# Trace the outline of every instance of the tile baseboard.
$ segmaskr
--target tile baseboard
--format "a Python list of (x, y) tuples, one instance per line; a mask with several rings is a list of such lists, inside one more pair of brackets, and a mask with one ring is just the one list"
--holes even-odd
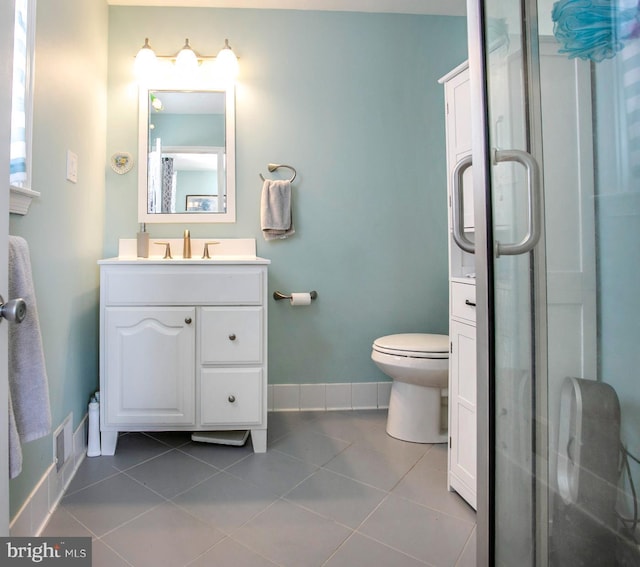
[(272, 384), (268, 386), (268, 411), (314, 411), (337, 410), (388, 409), (392, 381), (382, 382), (346, 383), (300, 384)]
[(57, 507), (66, 489), (73, 478), (78, 468), (86, 456), (87, 441), (88, 414), (85, 414), (77, 429), (73, 432), (72, 451), (67, 460), (60, 470), (56, 471), (56, 463), (52, 462), (38, 483), (10, 523), (10, 537), (31, 537), (38, 536)]

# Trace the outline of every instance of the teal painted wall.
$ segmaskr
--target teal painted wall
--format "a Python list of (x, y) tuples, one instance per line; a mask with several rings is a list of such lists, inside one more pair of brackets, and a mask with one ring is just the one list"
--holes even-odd
[[(75, 430), (86, 412), (89, 396), (98, 386), (98, 308), (99, 286), (97, 263), (103, 252), (106, 137), (106, 98), (108, 9), (104, 0), (57, 0), (53, 2), (38, 2), (36, 30), (36, 64), (33, 141), (33, 189), (42, 193), (34, 202), (27, 216), (10, 215), (10, 233), (25, 237), (29, 245), (49, 383), (53, 428), (57, 427), (69, 413), (73, 412)], [(11, 517), (17, 512), (53, 461), (53, 440), (49, 437), (23, 445), (23, 472), (10, 485)], [(77, 185), (66, 181), (66, 152), (69, 148), (77, 154), (79, 163)]]
[[(237, 220), (236, 224), (150, 225), (151, 237), (178, 237), (189, 227), (193, 237), (256, 237), (259, 255), (272, 259), (268, 292), (318, 290), (319, 298), (311, 307), (293, 309), (285, 302), (269, 303), (269, 383), (364, 382), (386, 379), (370, 361), (370, 344), (377, 336), (399, 332), (423, 331), (448, 332), (446, 173), (443, 90), (436, 80), (466, 58), (466, 23), (465, 18), (353, 13), (172, 8), (109, 7), (109, 71), (107, 155), (120, 150), (137, 154), (137, 95), (131, 60), (147, 36), (157, 53), (176, 52), (187, 36), (197, 52), (216, 54), (227, 37), (240, 59), (241, 69), (236, 91), (237, 153)], [(285, 241), (265, 242), (259, 227), (260, 178), (269, 162), (291, 163), (299, 172), (293, 187), (295, 235)], [(116, 256), (118, 237), (133, 237), (137, 229), (136, 170), (121, 177), (107, 170), (105, 256)]]

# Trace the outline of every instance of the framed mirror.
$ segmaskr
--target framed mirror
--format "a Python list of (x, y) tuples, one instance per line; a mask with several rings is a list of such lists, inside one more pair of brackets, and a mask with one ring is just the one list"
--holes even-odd
[(170, 87), (157, 88), (141, 86), (139, 100), (139, 153), (138, 220), (145, 223), (224, 223), (235, 222), (235, 116), (233, 88), (184, 90)]

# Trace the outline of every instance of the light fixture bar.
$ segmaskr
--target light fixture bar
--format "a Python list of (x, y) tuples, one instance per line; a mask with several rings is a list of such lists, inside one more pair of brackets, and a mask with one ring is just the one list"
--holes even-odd
[(188, 38), (185, 39), (185, 43), (178, 53), (170, 55), (156, 55), (149, 43), (149, 39), (145, 37), (145, 42), (136, 57), (136, 73), (139, 78), (150, 75), (158, 61), (170, 61), (182, 73), (195, 72), (197, 67), (208, 61), (214, 62), (218, 73), (231, 80), (238, 75), (238, 59), (229, 44), (229, 40), (225, 38), (225, 44), (217, 55), (205, 55), (197, 53), (191, 46)]

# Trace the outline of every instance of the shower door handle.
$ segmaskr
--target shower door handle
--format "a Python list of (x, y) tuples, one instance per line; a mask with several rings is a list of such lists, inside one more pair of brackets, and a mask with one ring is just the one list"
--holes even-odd
[(468, 253), (475, 254), (475, 244), (464, 235), (464, 208), (463, 185), (463, 177), (464, 173), (472, 164), (472, 156), (468, 155), (460, 160), (454, 168), (452, 176), (453, 180), (452, 197), (452, 237), (457, 246)]
[(496, 241), (495, 248), (496, 257), (507, 255), (518, 255), (530, 252), (536, 245), (540, 239), (542, 223), (541, 210), (540, 181), (540, 176), (538, 164), (531, 154), (521, 150), (500, 150), (494, 149), (492, 153), (493, 164), (504, 162), (515, 162), (524, 166), (527, 173), (527, 199), (528, 203), (527, 220), (527, 232), (520, 242), (511, 244), (502, 244)]

